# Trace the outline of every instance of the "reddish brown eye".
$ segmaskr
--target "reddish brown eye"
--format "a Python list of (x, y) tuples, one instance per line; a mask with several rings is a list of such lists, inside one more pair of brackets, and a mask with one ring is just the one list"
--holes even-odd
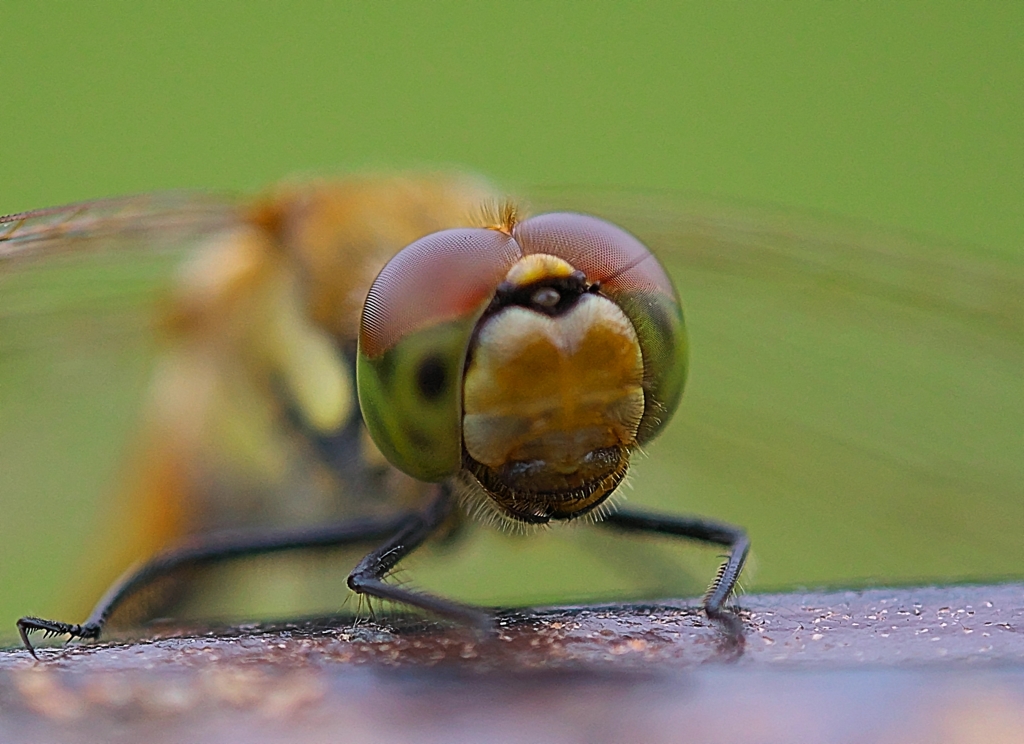
[(671, 297), (675, 296), (673, 285), (660, 264), (637, 238), (621, 228), (593, 216), (571, 213), (549, 213), (528, 219), (516, 226), (513, 235), (525, 254), (546, 253), (560, 257), (576, 268), (583, 271), (591, 283), (600, 282), (603, 289), (612, 297), (620, 292), (659, 291)]
[(405, 248), (388, 263), (374, 282), (365, 301), (360, 332), (360, 349), (369, 358), (377, 358), (409, 334), (421, 329), (464, 317), (477, 310), (491, 295), (509, 269), (521, 256), (521, 251), (512, 238), (498, 231), (479, 228), (464, 228), (443, 231), (426, 236)]

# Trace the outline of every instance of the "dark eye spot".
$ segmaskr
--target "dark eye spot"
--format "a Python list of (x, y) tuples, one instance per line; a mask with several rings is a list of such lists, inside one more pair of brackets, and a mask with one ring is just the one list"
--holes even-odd
[(438, 355), (430, 355), (420, 361), (416, 371), (416, 382), (418, 391), (423, 398), (429, 401), (436, 400), (445, 390), (448, 384), (447, 373), (443, 360)]
[(416, 449), (423, 453), (430, 454), (434, 443), (434, 440), (422, 431), (415, 427), (410, 427), (406, 434), (409, 441)]
[(531, 304), (541, 307), (550, 308), (557, 306), (561, 299), (560, 293), (555, 289), (551, 287), (541, 287), (534, 292), (531, 297)]

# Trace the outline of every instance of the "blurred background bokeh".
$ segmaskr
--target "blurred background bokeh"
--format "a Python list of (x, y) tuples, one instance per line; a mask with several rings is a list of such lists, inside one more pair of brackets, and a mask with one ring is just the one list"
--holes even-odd
[[(700, 512), (749, 527), (756, 564), (743, 583), (746, 590), (1024, 577), (1024, 346), (1019, 292), (1024, 256), (1024, 5), (1003, 2), (866, 4), (498, 3), (311, 3), (42, 4), (10, 2), (0, 8), (0, 213), (110, 195), (184, 187), (248, 193), (289, 175), (460, 166), (536, 200), (606, 206), (639, 234), (649, 233), (678, 281), (693, 339), (691, 384), (678, 418), (635, 469), (629, 500), (667, 510)], [(0, 304), (21, 339), (0, 348), (0, 636), (8, 636), (19, 614), (59, 614), (74, 578), (89, 572), (86, 545), (113, 481), (150, 360), (142, 346), (99, 358), (86, 330), (76, 336), (79, 349), (23, 342), (37, 316), (75, 302), (83, 284), (58, 275)], [(663, 558), (618, 546), (635, 568), (603, 576), (605, 548), (582, 536), (504, 542), (482, 531), (457, 550), (415, 564), (415, 583), (482, 602), (551, 601), (623, 595)], [(697, 594), (714, 569), (715, 553), (672, 548)], [(150, 292), (150, 265), (119, 277), (138, 298)], [(696, 253), (673, 237), (685, 232), (704, 236)]]

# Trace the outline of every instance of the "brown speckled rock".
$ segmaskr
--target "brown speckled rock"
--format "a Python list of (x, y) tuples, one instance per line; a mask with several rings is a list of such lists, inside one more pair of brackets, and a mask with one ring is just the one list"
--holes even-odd
[(41, 650), (39, 663), (22, 650), (0, 651), (0, 741), (294, 742), (430, 741), (676, 741), (693, 738), (708, 742), (879, 741), (1024, 741), (1024, 585), (1002, 585), (744, 596), (739, 603), (746, 635), (742, 650), (688, 602), (531, 610), (504, 613), (497, 637), (483, 638), (464, 628), (405, 620), (385, 626), (330, 619), (201, 631), (183, 630), (154, 639)]

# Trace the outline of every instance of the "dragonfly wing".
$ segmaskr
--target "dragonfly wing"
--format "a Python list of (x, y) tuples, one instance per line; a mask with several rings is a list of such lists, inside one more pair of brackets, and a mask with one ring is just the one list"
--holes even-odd
[[(5, 628), (14, 615), (34, 607), (45, 610), (48, 598), (35, 587), (60, 585), (59, 575), (84, 573), (75, 566), (98, 519), (107, 521), (112, 529), (104, 533), (116, 550), (105, 551), (118, 566), (91, 566), (85, 575), (121, 571), (127, 564), (124, 555), (138, 556), (165, 542), (176, 530), (172, 463), (151, 462), (152, 476), (164, 486), (145, 501), (126, 499), (114, 508), (95, 513), (101, 495), (118, 488), (122, 459), (138, 445), (140, 410), (156, 355), (155, 322), (178, 265), (203, 239), (238, 222), (237, 207), (227, 199), (198, 194), (157, 194), (70, 205), (0, 218), (0, 472), (4, 472), (1, 497), (7, 517), (0, 528), (6, 595), (20, 598), (20, 606), (0, 606)], [(87, 603), (95, 599), (96, 586), (82, 587)]]
[(0, 259), (23, 256), (75, 252), (103, 247), (109, 250), (112, 243), (123, 247), (132, 242), (137, 249), (146, 251), (178, 245), (188, 237), (207, 233), (237, 223), (239, 216), (237, 206), (229, 198), (198, 192), (159, 192), (155, 193), (88, 201), (0, 216)]

